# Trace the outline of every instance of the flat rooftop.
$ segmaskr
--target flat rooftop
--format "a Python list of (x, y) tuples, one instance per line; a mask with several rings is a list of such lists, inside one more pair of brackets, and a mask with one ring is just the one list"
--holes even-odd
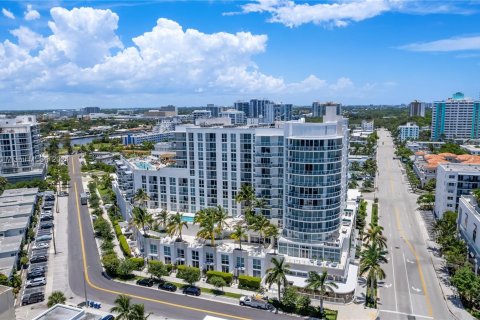
[(20, 188), (18, 189), (12, 189), (4, 190), (4, 191), (0, 197), (0, 198), (11, 197), (19, 196), (36, 195), (38, 194), (38, 188)]
[(466, 173), (477, 175), (480, 175), (480, 163), (478, 164), (469, 164), (461, 163), (463, 164), (453, 163), (450, 163), (446, 164), (442, 164), (440, 165), (448, 171), (453, 171), (457, 172)]
[(60, 304), (57, 304), (33, 319), (34, 320), (78, 320), (82, 319), (85, 314), (85, 311), (81, 309), (73, 307)]
[(21, 217), (13, 218), (14, 217), (10, 218), (2, 219), (0, 225), (0, 232), (5, 232), (11, 230), (20, 229), (24, 229), (28, 228), (29, 221), (29, 217)]
[(17, 235), (19, 236), (4, 237), (0, 237), (0, 253), (4, 253), (17, 252), (20, 250), (20, 246), (22, 242), (23, 238), (23, 235)]
[(7, 277), (11, 275), (13, 269), (16, 263), (16, 257), (6, 257), (4, 258), (0, 258), (0, 273), (6, 275)]
[(2, 219), (14, 217), (29, 217), (33, 212), (33, 203), (32, 206), (18, 206), (20, 205), (10, 206), (0, 207), (0, 219)]
[(0, 207), (10, 206), (21, 205), (30, 205), (35, 203), (36, 201), (36, 195), (28, 195), (24, 196), (16, 196), (0, 198)]

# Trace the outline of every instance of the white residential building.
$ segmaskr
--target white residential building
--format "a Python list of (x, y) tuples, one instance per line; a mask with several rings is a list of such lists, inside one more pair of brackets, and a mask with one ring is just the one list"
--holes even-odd
[(39, 127), (35, 116), (29, 115), (27, 116), (18, 116), (15, 118), (0, 117), (0, 176), (4, 177), (13, 183), (15, 182), (29, 180), (37, 178), (43, 178), (45, 173), (45, 165), (41, 156), (41, 148)]
[(337, 115), (341, 115), (341, 104), (333, 102), (319, 102), (317, 101), (312, 103), (312, 117), (321, 117), (325, 116), (326, 111), (326, 107), (331, 106), (335, 106), (336, 108), (336, 113)]
[(191, 114), (193, 118), (193, 123), (195, 123), (197, 119), (206, 118), (211, 118), (212, 116), (212, 115), (211, 111), (205, 110), (194, 110)]
[(456, 211), (458, 207), (460, 197), (463, 195), (469, 195), (472, 190), (480, 188), (480, 165), (476, 164), (461, 164), (449, 163), (449, 164), (440, 164), (437, 169), (435, 204), (434, 212), (437, 218), (441, 218), (446, 211)]
[(480, 264), (480, 235), (479, 237), (480, 229), (480, 209), (479, 204), (475, 196), (471, 195), (466, 196), (461, 196), (458, 209), (458, 218), (457, 223), (460, 234), (467, 244), (469, 251), (469, 257), (472, 261), (475, 268), (479, 272)]
[(461, 145), (461, 148), (467, 151), (469, 154), (474, 155), (480, 155), (480, 146), (478, 145)]
[(222, 118), (227, 118), (231, 119), (231, 124), (234, 125), (244, 125), (246, 122), (245, 112), (233, 109), (229, 109), (224, 111), (219, 112), (219, 117)]
[(373, 132), (374, 130), (374, 120), (369, 121), (367, 120), (362, 120), (361, 124), (361, 128), (363, 132)]
[[(309, 270), (328, 269), (330, 274), (339, 282), (340, 288), (337, 293), (350, 300), (355, 287), (358, 267), (350, 263), (350, 258), (355, 246), (354, 224), (356, 211), (356, 201), (347, 202), (348, 132), (347, 120), (337, 115), (337, 106), (327, 106), (323, 123), (285, 122), (277, 128), (261, 127), (216, 127), (180, 126), (176, 128), (174, 141), (176, 152), (176, 163), (174, 167), (153, 159), (140, 159), (118, 162), (122, 172), (133, 172), (133, 190), (143, 188), (149, 195), (148, 207), (155, 212), (164, 209), (170, 212), (182, 212), (186, 222), (192, 222), (194, 213), (205, 207), (223, 206), (234, 220), (242, 216), (242, 206), (235, 200), (237, 192), (243, 184), (251, 184), (255, 189), (257, 197), (265, 199), (266, 205), (261, 213), (282, 228), (282, 235), (278, 241), (278, 253), (286, 258), (292, 269), (292, 282), (303, 282)], [(218, 247), (211, 247), (195, 238), (195, 234), (185, 235), (182, 243), (164, 236), (143, 238), (140, 231), (139, 244), (145, 256), (166, 262), (192, 265), (205, 269), (212, 269), (263, 277), (274, 253), (272, 245), (262, 246), (258, 235), (250, 234), (247, 243), (239, 251), (231, 240), (218, 240)], [(196, 226), (191, 226), (187, 231), (192, 233)]]
[(402, 125), (398, 127), (399, 131), (399, 136), (401, 141), (410, 140), (415, 140), (419, 138), (419, 133), (420, 131), (419, 126), (414, 123), (409, 122), (404, 125)]
[(431, 137), (433, 141), (456, 139), (476, 139), (480, 138), (480, 101), (476, 101), (464, 97), (463, 93), (458, 92), (453, 95), (453, 97), (443, 101), (439, 101), (435, 102), (432, 111)]
[(144, 142), (150, 142), (154, 143), (165, 142), (170, 141), (173, 137), (173, 132), (153, 131), (152, 132), (137, 134), (129, 134), (122, 137), (122, 143), (125, 145), (138, 145)]

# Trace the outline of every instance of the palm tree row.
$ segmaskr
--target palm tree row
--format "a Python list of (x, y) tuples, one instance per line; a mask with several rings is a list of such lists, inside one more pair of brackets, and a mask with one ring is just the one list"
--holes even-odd
[(194, 223), (199, 225), (200, 229), (198, 233), (197, 232), (197, 237), (207, 240), (210, 240), (211, 247), (215, 246), (215, 238), (222, 233), (222, 232), (228, 225), (226, 221), (228, 217), (228, 214), (225, 209), (220, 206), (205, 208), (201, 210), (196, 213), (194, 219)]

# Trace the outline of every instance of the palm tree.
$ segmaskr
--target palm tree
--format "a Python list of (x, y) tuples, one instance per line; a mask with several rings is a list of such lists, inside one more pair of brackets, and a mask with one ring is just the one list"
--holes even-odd
[(265, 231), (265, 236), (266, 238), (270, 238), (272, 241), (274, 250), (274, 254), (276, 254), (276, 242), (279, 235), (280, 230), (279, 229), (277, 226), (271, 223), (270, 223), (266, 230)]
[(373, 244), (374, 244), (380, 249), (386, 249), (387, 245), (387, 239), (383, 234), (384, 227), (378, 225), (374, 225), (370, 223), (369, 228), (363, 239), (364, 240), (366, 245)]
[(150, 200), (150, 198), (144, 189), (140, 188), (136, 191), (136, 192), (133, 198), (135, 202), (141, 205), (141, 206), (145, 206), (145, 202), (149, 200)]
[(241, 185), (241, 187), (236, 196), (236, 202), (241, 203), (239, 202), (244, 202), (246, 209), (247, 207), (250, 211), (254, 211), (252, 207), (256, 198), (254, 189), (251, 184), (246, 183)]
[(361, 253), (360, 269), (360, 273), (363, 277), (363, 275), (367, 274), (367, 294), (366, 305), (369, 301), (368, 297), (370, 297), (374, 302), (377, 298), (373, 296), (377, 285), (377, 280), (381, 280), (385, 278), (385, 273), (380, 264), (383, 263), (387, 263), (386, 254), (388, 252), (377, 247), (378, 246), (374, 243), (366, 247), (366, 249)]
[(226, 222), (226, 221), (229, 217), (227, 210), (226, 210), (221, 206), (220, 205), (215, 208), (215, 215), (216, 231), (218, 234), (222, 232), (224, 229), (228, 227), (228, 225)]
[(151, 314), (152, 313), (145, 315), (145, 311), (144, 304), (135, 304), (132, 306), (131, 315), (131, 320), (147, 320)]
[(230, 236), (230, 238), (239, 242), (239, 249), (242, 250), (242, 239), (244, 239), (248, 236), (247, 235), (245, 228), (242, 223), (237, 223), (239, 224), (235, 225), (233, 233)]
[(167, 226), (167, 233), (172, 237), (176, 235), (181, 242), (182, 240), (182, 231), (184, 227), (188, 229), (188, 225), (186, 221), (183, 220), (183, 215), (178, 212), (174, 215), (170, 215)]
[(313, 271), (309, 271), (306, 281), (307, 284), (306, 289), (311, 289), (314, 293), (318, 291), (320, 298), (320, 310), (322, 317), (324, 313), (323, 303), (325, 294), (328, 292), (333, 292), (335, 288), (338, 288), (338, 285), (334, 282), (328, 280), (328, 274), (326, 269), (323, 269), (322, 274)]
[(264, 237), (266, 232), (270, 226), (271, 224), (267, 218), (262, 215), (260, 215), (255, 218), (255, 219), (252, 226), (252, 230), (256, 231), (259, 234), (260, 238), (260, 242), (262, 242), (263, 238)]
[(278, 300), (281, 301), (281, 286), (286, 287), (288, 283), (286, 276), (289, 272), (290, 265), (286, 264), (284, 259), (280, 259), (272, 258), (271, 261), (272, 267), (266, 270), (266, 275), (265, 282), (268, 286), (270, 288), (272, 284), (276, 284), (278, 289)]
[(63, 292), (59, 291), (54, 291), (48, 298), (47, 306), (50, 308), (51, 307), (57, 304), (65, 304), (66, 300), (66, 298)]
[(119, 295), (115, 300), (114, 302), (115, 306), (110, 309), (110, 313), (111, 312), (119, 314), (115, 317), (115, 319), (120, 320), (130, 320), (132, 319), (131, 315), (132, 315), (133, 306), (131, 304), (131, 298), (125, 295)]
[(199, 225), (200, 229), (197, 233), (197, 237), (204, 239), (209, 239), (213, 248), (215, 245), (215, 239), (217, 231), (216, 226), (216, 212), (215, 208), (204, 208), (196, 213), (194, 219), (194, 223)]
[(147, 211), (146, 209), (139, 207), (134, 207), (132, 211), (133, 217), (132, 216), (133, 223), (138, 229), (142, 229), (144, 237), (148, 237), (148, 235), (146, 232), (146, 228), (144, 227), (151, 225), (153, 222), (153, 218), (152, 214)]
[(168, 222), (168, 218), (169, 214), (168, 214), (167, 210), (163, 209), (157, 216), (157, 219), (159, 223), (162, 227), (164, 230), (166, 227)]

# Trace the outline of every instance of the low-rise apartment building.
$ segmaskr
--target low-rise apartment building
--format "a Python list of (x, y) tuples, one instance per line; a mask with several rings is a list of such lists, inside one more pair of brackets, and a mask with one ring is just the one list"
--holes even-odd
[(458, 208), (460, 197), (463, 195), (469, 195), (472, 190), (480, 188), (480, 164), (465, 164), (450, 163), (439, 165), (437, 169), (437, 176), (434, 213), (437, 218), (441, 218), (446, 211), (456, 211)]
[(467, 244), (469, 252), (469, 258), (476, 269), (480, 272), (480, 238), (478, 235), (480, 232), (480, 209), (478, 199), (472, 195), (465, 196), (461, 196), (459, 202), (457, 223), (460, 234)]
[(414, 123), (409, 122), (404, 125), (402, 125), (398, 127), (399, 133), (399, 138), (401, 141), (412, 140), (418, 140), (420, 131), (419, 126)]

